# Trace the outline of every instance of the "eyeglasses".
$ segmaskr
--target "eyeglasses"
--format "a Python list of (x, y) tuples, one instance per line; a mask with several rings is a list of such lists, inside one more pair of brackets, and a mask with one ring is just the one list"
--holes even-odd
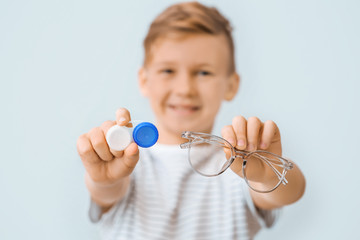
[(179, 145), (183, 149), (188, 149), (188, 159), (191, 166), (195, 171), (204, 176), (210, 177), (219, 175), (229, 168), (236, 158), (242, 158), (242, 176), (250, 188), (257, 192), (264, 193), (270, 192), (276, 189), (282, 182), (285, 186), (288, 182), (285, 177), (288, 170), (292, 169), (293, 165), (289, 160), (270, 152), (261, 150), (251, 151), (242, 151), (235, 148), (225, 139), (214, 135), (203, 133), (199, 133), (186, 131), (182, 133), (182, 138), (188, 139), (190, 141)]

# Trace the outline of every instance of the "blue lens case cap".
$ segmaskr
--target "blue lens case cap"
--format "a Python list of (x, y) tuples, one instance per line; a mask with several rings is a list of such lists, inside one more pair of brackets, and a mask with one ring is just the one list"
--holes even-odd
[(157, 141), (159, 136), (157, 128), (152, 123), (146, 122), (142, 122), (137, 125), (136, 126), (133, 131), (133, 138), (136, 144), (141, 147), (146, 148), (153, 146)]

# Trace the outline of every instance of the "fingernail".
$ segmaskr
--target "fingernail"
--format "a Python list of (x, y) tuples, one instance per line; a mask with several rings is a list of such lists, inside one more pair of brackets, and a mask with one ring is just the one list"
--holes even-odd
[(127, 120), (125, 119), (127, 118), (122, 117), (120, 118), (119, 118), (118, 122), (121, 124), (122, 123)]
[(238, 140), (237, 144), (239, 147), (243, 147), (245, 144), (244, 140), (243, 139), (239, 139), (241, 140)]
[(260, 146), (262, 149), (266, 149), (267, 145), (265, 143), (261, 143)]
[(235, 145), (235, 140), (233, 139), (229, 139), (229, 141), (231, 145)]

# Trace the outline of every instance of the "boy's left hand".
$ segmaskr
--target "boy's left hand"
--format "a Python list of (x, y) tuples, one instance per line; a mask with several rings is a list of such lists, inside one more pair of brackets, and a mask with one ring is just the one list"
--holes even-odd
[[(261, 122), (258, 117), (251, 117), (246, 120), (243, 116), (235, 116), (232, 121), (232, 125), (228, 125), (224, 127), (221, 132), (223, 137), (228, 141), (235, 147), (240, 150), (254, 151), (259, 149), (268, 151), (281, 156), (282, 152), (280, 132), (277, 126), (273, 121), (269, 120), (265, 122)], [(242, 161), (238, 161), (238, 159), (236, 159), (231, 166), (232, 170), (239, 175), (242, 176)]]

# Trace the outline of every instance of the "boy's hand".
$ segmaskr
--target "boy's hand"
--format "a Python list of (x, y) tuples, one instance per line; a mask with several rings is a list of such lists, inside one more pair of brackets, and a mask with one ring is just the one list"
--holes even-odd
[[(281, 156), (282, 152), (281, 143), (280, 133), (278, 127), (273, 121), (269, 120), (263, 123), (256, 117), (252, 117), (247, 120), (242, 116), (235, 116), (232, 121), (232, 125), (225, 126), (222, 130), (222, 136), (228, 141), (235, 147), (240, 150), (254, 151), (258, 149), (268, 151)], [(240, 159), (236, 159), (231, 166), (232, 170), (239, 175), (242, 176), (242, 162)]]
[(131, 174), (139, 159), (139, 153), (137, 143), (132, 143), (123, 151), (117, 151), (110, 149), (106, 141), (106, 133), (113, 125), (117, 124), (121, 126), (127, 125), (131, 119), (129, 111), (125, 108), (121, 108), (116, 111), (116, 121), (105, 121), (100, 127), (96, 127), (90, 130), (89, 132), (82, 135), (78, 138), (77, 145), (77, 149), (79, 154), (88, 174), (93, 181), (98, 183), (111, 184), (123, 179)]

